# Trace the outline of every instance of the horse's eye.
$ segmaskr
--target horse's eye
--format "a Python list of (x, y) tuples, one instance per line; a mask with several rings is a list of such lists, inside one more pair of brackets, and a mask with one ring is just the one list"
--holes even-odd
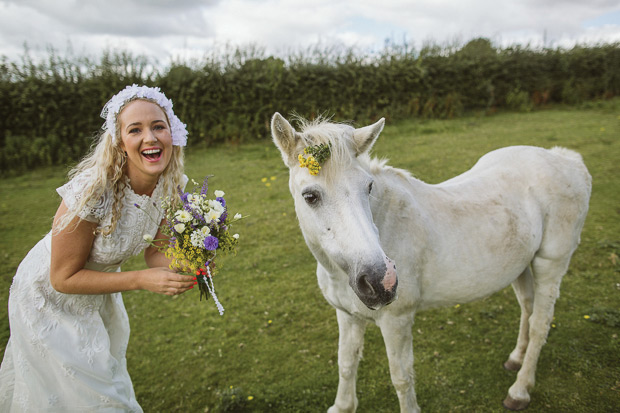
[(317, 192), (311, 191), (307, 191), (309, 192), (305, 192), (301, 195), (305, 198), (304, 199), (308, 205), (313, 206), (317, 204), (320, 198), (319, 194)]
[(370, 194), (373, 188), (373, 182), (371, 181), (368, 186), (368, 193)]

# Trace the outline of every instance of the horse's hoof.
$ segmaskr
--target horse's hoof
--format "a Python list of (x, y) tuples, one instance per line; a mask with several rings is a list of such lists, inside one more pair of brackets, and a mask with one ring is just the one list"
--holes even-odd
[(522, 401), (516, 400), (512, 398), (508, 395), (505, 400), (503, 402), (503, 406), (507, 409), (513, 411), (518, 411), (523, 410), (527, 408), (529, 404), (529, 401)]
[(518, 372), (520, 370), (521, 366), (521, 364), (517, 362), (513, 361), (509, 359), (509, 360), (504, 363), (503, 365), (506, 370), (510, 371), (514, 371)]

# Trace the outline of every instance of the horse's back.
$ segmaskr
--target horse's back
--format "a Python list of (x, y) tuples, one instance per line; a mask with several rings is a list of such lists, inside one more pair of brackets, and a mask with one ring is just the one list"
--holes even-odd
[(441, 187), (463, 186), (474, 185), (479, 182), (487, 186), (493, 182), (500, 184), (504, 181), (508, 186), (530, 188), (532, 195), (539, 196), (555, 195), (573, 198), (576, 202), (588, 204), (591, 188), (591, 178), (580, 154), (574, 151), (560, 147), (555, 147), (551, 149), (529, 146), (512, 146), (494, 150), (482, 156), (474, 166), (468, 171), (439, 185)]
[(564, 209), (572, 205), (580, 210), (585, 208), (584, 215), (587, 211), (591, 190), (591, 177), (580, 154), (567, 148), (557, 147), (550, 149), (528, 146), (515, 146), (495, 150), (482, 157), (470, 171), (474, 174), (478, 173), (490, 175), (495, 175), (499, 180), (504, 176), (510, 176), (513, 180), (511, 184), (526, 187), (530, 195), (538, 200), (541, 206), (553, 209), (544, 213), (556, 212), (557, 208)]
[(498, 179), (509, 179), (508, 185), (522, 188), (523, 196), (528, 198), (538, 206), (540, 215), (543, 219), (543, 238), (539, 254), (553, 256), (570, 255), (579, 243), (579, 236), (587, 214), (591, 189), (591, 177), (579, 153), (562, 147), (556, 147), (549, 149), (527, 146), (515, 146), (496, 150), (483, 156), (470, 171), (474, 175), (486, 175), (490, 180), (494, 176)]

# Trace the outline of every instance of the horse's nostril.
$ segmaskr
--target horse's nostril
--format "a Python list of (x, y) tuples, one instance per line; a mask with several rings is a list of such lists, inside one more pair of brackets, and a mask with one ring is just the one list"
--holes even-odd
[(369, 281), (367, 275), (363, 274), (358, 278), (358, 282), (357, 284), (358, 290), (361, 294), (366, 296), (370, 296), (374, 295), (375, 292), (373, 287)]

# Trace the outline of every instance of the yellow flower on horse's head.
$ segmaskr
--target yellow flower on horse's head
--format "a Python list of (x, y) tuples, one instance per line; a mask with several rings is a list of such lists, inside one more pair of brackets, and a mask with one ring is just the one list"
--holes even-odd
[(303, 167), (308, 168), (310, 174), (314, 176), (317, 175), (321, 167), (320, 165), (313, 156), (309, 156), (308, 158), (305, 158), (300, 154), (298, 158), (300, 163), (300, 167), (305, 168)]
[(314, 176), (317, 175), (321, 168), (320, 164), (318, 162), (313, 156), (309, 156), (307, 159), (307, 168), (309, 169), (309, 173)]
[(321, 144), (308, 147), (304, 148), (304, 154), (309, 155), (306, 159), (303, 154), (298, 154), (298, 160), (301, 168), (307, 167), (311, 175), (318, 175), (322, 164), (329, 158), (330, 154), (330, 144)]
[[(307, 166), (306, 160), (301, 153), (300, 155), (299, 153), (298, 158), (299, 163), (302, 168)], [(267, 180), (267, 178), (264, 178), (264, 182), (268, 181)]]

